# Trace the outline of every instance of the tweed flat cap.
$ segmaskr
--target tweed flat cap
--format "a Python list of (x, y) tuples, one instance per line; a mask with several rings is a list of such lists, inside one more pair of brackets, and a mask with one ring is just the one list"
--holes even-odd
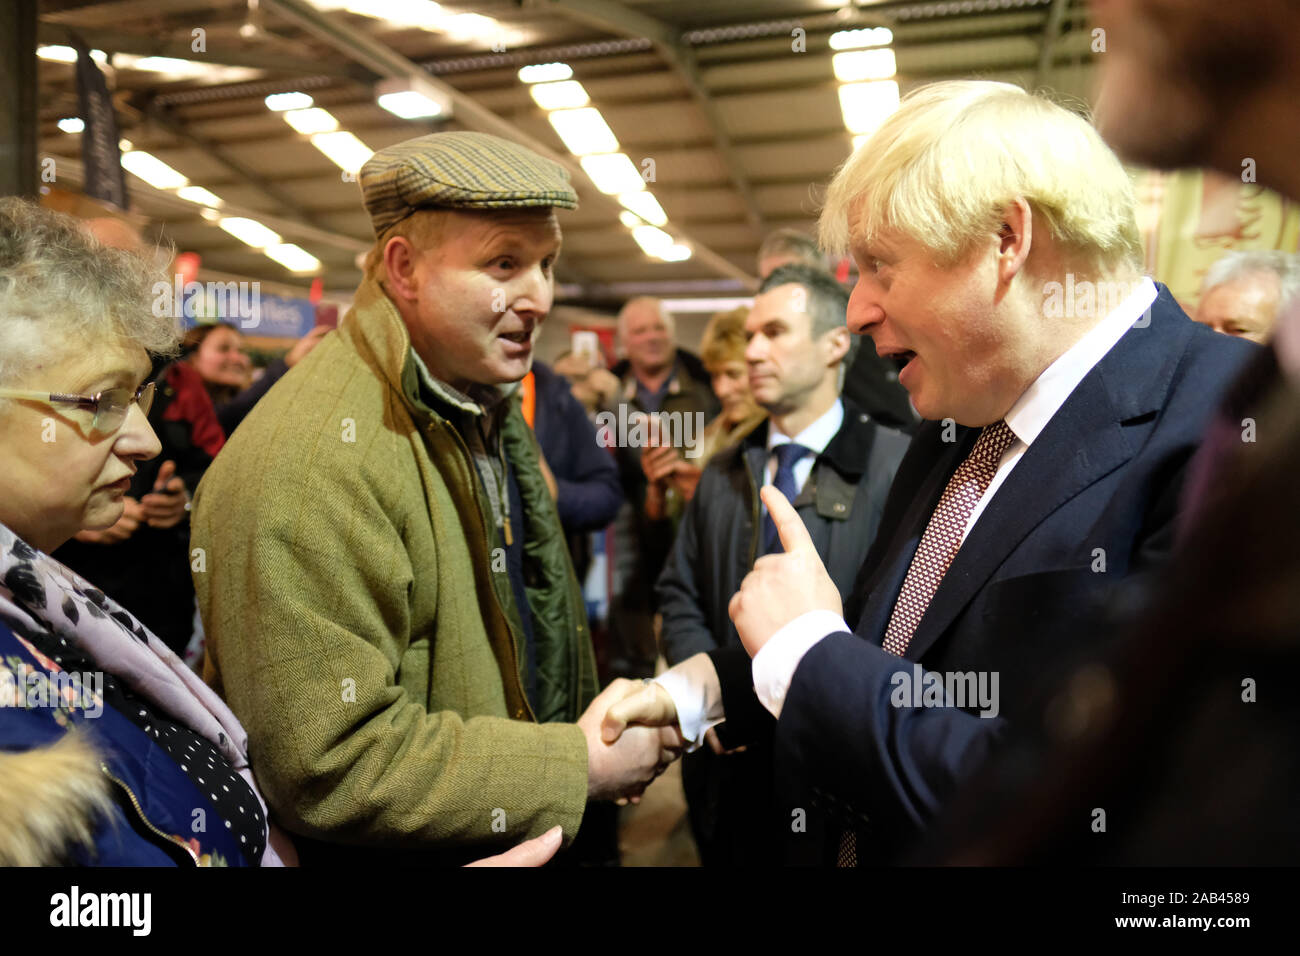
[(572, 209), (578, 205), (565, 168), (522, 146), (499, 137), (478, 132), (454, 131), (430, 134), (402, 142), (376, 152), (360, 169), (359, 179), (364, 201), (377, 237), (418, 208), (495, 209), (550, 206)]

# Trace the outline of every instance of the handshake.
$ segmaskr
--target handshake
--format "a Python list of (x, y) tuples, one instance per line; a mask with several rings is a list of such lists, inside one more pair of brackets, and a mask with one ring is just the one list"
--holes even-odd
[(588, 800), (614, 800), (620, 804), (637, 803), (643, 790), (680, 755), (687, 744), (677, 724), (677, 714), (671, 696), (657, 683), (615, 679), (589, 706), (576, 723), (585, 733), (588, 752)]

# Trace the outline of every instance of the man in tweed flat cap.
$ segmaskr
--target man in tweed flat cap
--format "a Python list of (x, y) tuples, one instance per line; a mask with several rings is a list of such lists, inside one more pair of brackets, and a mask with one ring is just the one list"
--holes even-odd
[(676, 753), (681, 738), (645, 727), (611, 747), (601, 741), (599, 724), (609, 704), (641, 687), (620, 681), (599, 696), (583, 601), (566, 552), (563, 532), (513, 385), (529, 371), (534, 337), (552, 305), (554, 264), (562, 242), (555, 209), (573, 209), (577, 198), (562, 167), (508, 141), (480, 133), (448, 132), (414, 138), (374, 154), (358, 177), (376, 236), (354, 304), (342, 325), (266, 394), (210, 469), (196, 496), (193, 537), (208, 559), (195, 580), (209, 645), (204, 673), (244, 722), (272, 812), (299, 840), (303, 863), (460, 862), (561, 827), (566, 844), (576, 834), (588, 801), (636, 796)]

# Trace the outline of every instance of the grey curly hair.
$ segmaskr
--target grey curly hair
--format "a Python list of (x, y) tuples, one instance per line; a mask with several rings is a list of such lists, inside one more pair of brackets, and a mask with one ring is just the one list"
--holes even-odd
[(159, 317), (153, 308), (155, 283), (167, 280), (151, 258), (107, 246), (90, 234), (77, 219), (17, 197), (0, 198), (0, 382), (11, 383), (38, 360), (72, 349), (84, 350), (99, 343), (126, 340), (157, 356), (175, 355), (180, 337), (177, 319), (168, 311)]

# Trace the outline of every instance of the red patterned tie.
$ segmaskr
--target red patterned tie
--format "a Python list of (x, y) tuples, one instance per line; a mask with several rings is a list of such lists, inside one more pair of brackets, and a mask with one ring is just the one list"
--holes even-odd
[(961, 545), (966, 525), (974, 509), (987, 490), (1004, 453), (1017, 438), (1004, 421), (1000, 420), (983, 429), (972, 450), (951, 477), (929, 521), (910, 565), (889, 621), (883, 644), (885, 650), (902, 658), (916, 629)]
[[(961, 545), (966, 525), (974, 509), (987, 490), (1005, 452), (1017, 438), (1005, 422), (1000, 420), (984, 428), (971, 451), (952, 475), (931, 517), (910, 565), (887, 627), (883, 649), (902, 658), (917, 627)], [(857, 865), (856, 832), (846, 831), (842, 836), (837, 857), (837, 867), (853, 867)]]

